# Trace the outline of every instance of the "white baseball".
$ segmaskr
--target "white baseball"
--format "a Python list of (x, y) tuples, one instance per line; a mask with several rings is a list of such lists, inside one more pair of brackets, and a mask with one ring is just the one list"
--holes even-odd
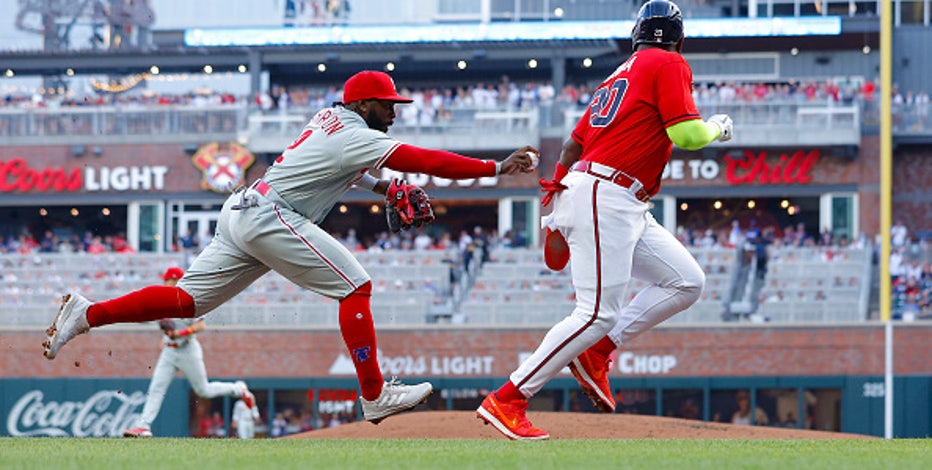
[(531, 160), (531, 164), (528, 168), (532, 170), (537, 168), (539, 163), (539, 158), (537, 154), (533, 152), (529, 151), (525, 153), (527, 153)]

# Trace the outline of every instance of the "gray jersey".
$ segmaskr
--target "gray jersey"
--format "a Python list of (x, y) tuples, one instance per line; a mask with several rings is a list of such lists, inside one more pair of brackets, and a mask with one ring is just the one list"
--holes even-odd
[(370, 129), (360, 115), (340, 106), (320, 110), (304, 128), (300, 137), (285, 150), (274, 165), (270, 166), (262, 179), (272, 187), (293, 209), (315, 224), (320, 223), (349, 188), (370, 168), (380, 168), (391, 154), (401, 143), (380, 131)]
[[(196, 340), (196, 334), (193, 334), (178, 338), (173, 339), (164, 334), (162, 336), (162, 341), (164, 346), (173, 347), (183, 347), (188, 345), (192, 340)], [(197, 318), (174, 318), (173, 321), (175, 325), (175, 330), (182, 330), (193, 325), (196, 322), (200, 320)]]
[(340, 107), (322, 109), (309, 122), (302, 133), (268, 169), (262, 180), (266, 187), (260, 192), (258, 182), (248, 189), (233, 194), (226, 201), (218, 219), (216, 234), (207, 247), (194, 261), (178, 285), (195, 299), (197, 315), (204, 315), (234, 296), (271, 269), (303, 288), (334, 299), (342, 299), (370, 280), (369, 275), (349, 250), (318, 225), (355, 182), (370, 168), (380, 168), (401, 143), (378, 130), (372, 130), (358, 114)]

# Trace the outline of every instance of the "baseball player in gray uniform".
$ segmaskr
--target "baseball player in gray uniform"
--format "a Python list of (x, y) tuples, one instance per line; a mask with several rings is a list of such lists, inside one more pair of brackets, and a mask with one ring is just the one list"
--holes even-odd
[(93, 303), (75, 292), (66, 295), (52, 325), (46, 330), (45, 357), (54, 359), (63, 345), (74, 337), (105, 324), (203, 316), (243, 290), (271, 269), (312, 292), (339, 300), (339, 322), (342, 336), (355, 367), (361, 390), (362, 411), (366, 420), (376, 423), (389, 416), (415, 407), (433, 391), (430, 382), (406, 386), (396, 379), (384, 380), (377, 359), (376, 337), (370, 308), (371, 280), (364, 268), (347, 248), (317, 225), (353, 185), (384, 195), (392, 182), (371, 177), (368, 170), (386, 168), (402, 172), (419, 173), (454, 179), (530, 173), (539, 152), (528, 145), (513, 152), (501, 161), (477, 159), (445, 151), (427, 149), (399, 142), (386, 134), (395, 118), (395, 104), (413, 101), (398, 95), (390, 75), (377, 71), (364, 71), (351, 76), (344, 84), (342, 101), (317, 112), (290, 146), (275, 160), (262, 178), (230, 195), (221, 210), (215, 236), (202, 253), (198, 255), (177, 287), (151, 286), (108, 301)]
[[(157, 416), (168, 388), (177, 371), (181, 371), (188, 380), (195, 393), (200, 397), (209, 399), (220, 396), (229, 396), (238, 397), (251, 409), (255, 408), (255, 399), (244, 382), (208, 382), (202, 348), (196, 337), (197, 333), (203, 332), (207, 326), (203, 320), (191, 318), (184, 319), (164, 319), (160, 321), (160, 327), (163, 333), (162, 342), (162, 349), (153, 372), (142, 412), (133, 427), (124, 431), (124, 437), (152, 437), (151, 425)], [(162, 277), (166, 286), (175, 286), (184, 275), (184, 271), (178, 267), (169, 267)]]
[[(734, 123), (727, 115), (716, 115), (703, 122), (692, 98), (692, 70), (680, 54), (684, 40), (682, 15), (677, 5), (665, 0), (651, 0), (641, 7), (631, 36), (635, 52), (595, 89), (591, 103), (565, 142), (552, 179), (539, 181), (547, 194), (541, 203), (555, 202), (546, 225), (566, 238), (576, 298), (575, 310), (548, 331), (538, 348), (511, 374), (507, 383), (486, 397), (477, 411), (478, 417), (512, 439), (530, 440), (550, 438), (546, 431), (535, 427), (526, 419), (527, 401), (567, 364), (588, 396), (604, 411), (614, 411), (615, 405), (607, 375), (610, 352), (697, 301), (706, 280), (701, 267), (681, 243), (651, 216), (648, 200), (659, 190), (662, 172), (671, 155), (673, 144), (688, 150), (700, 149), (712, 142), (731, 139)], [(625, 307), (624, 294), (632, 276), (649, 283)]]
[(237, 400), (234, 404), (232, 415), (232, 419), (237, 437), (241, 439), (254, 439), (256, 423), (261, 418), (257, 406), (249, 407), (244, 400)]

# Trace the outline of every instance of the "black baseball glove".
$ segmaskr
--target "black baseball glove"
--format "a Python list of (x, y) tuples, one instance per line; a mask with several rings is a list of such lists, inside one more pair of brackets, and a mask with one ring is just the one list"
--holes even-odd
[(169, 318), (164, 319), (160, 319), (158, 323), (160, 328), (165, 334), (170, 336), (170, 333), (174, 331), (176, 326), (174, 321)]
[(413, 228), (419, 228), (433, 222), (435, 218), (429, 198), (423, 189), (415, 185), (408, 184), (402, 179), (394, 178), (386, 192), (386, 216), (389, 229), (394, 233)]

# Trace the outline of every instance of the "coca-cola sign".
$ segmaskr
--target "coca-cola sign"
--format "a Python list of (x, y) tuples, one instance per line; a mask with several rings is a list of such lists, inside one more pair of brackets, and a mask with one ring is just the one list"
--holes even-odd
[(32, 390), (22, 395), (12, 406), (7, 417), (6, 431), (9, 436), (92, 437), (120, 437), (124, 430), (133, 426), (140, 413), (145, 400), (145, 394), (139, 390), (127, 395), (118, 390), (100, 390), (82, 401), (62, 401), (46, 400), (42, 390)]

